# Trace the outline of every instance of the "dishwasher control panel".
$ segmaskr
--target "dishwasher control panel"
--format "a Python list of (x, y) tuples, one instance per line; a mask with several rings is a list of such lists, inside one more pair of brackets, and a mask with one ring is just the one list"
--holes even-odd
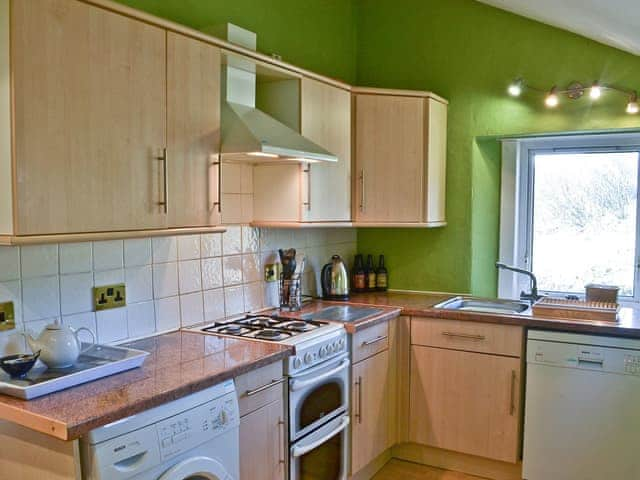
[(640, 375), (640, 354), (624, 354), (624, 369), (625, 373), (636, 375)]
[(640, 376), (640, 350), (621, 349), (590, 345), (551, 342), (542, 340), (529, 340), (527, 344), (527, 362), (556, 367), (574, 368), (582, 370), (599, 371), (624, 375)]

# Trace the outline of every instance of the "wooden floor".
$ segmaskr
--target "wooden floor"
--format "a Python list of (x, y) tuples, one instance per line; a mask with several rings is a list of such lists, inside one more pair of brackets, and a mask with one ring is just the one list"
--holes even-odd
[(372, 480), (466, 480), (484, 480), (479, 477), (469, 475), (461, 473), (448, 471), (404, 461), (392, 459), (374, 476)]

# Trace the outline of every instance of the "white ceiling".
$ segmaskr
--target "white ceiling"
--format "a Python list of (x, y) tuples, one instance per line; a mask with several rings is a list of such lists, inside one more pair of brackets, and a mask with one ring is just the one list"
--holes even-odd
[(636, 55), (640, 55), (640, 0), (478, 0), (481, 2), (551, 25), (573, 32), (611, 46), (630, 52)]

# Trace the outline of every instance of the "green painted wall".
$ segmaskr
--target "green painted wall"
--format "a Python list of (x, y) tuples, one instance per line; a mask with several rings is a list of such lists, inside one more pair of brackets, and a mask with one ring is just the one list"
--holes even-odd
[(258, 34), (258, 50), (267, 54), (277, 53), (286, 61), (304, 68), (352, 83), (355, 78), (355, 29), (354, 6), (352, 0), (146, 0), (115, 0), (121, 3), (176, 22), (198, 29), (231, 22)]
[(367, 86), (431, 90), (449, 99), (447, 202), (448, 227), (430, 230), (398, 229), (359, 229), (358, 236), (359, 250), (366, 253), (386, 253), (392, 288), (467, 292), (488, 295), (495, 294), (496, 274), (493, 265), (497, 257), (499, 216), (500, 150), (498, 141), (480, 138), (508, 134), (638, 127), (640, 118), (624, 114), (624, 98), (609, 95), (593, 106), (587, 99), (549, 111), (543, 107), (541, 98), (529, 95), (521, 100), (508, 98), (504, 92), (509, 80), (521, 75), (536, 86), (565, 85), (574, 80), (595, 80), (640, 88), (640, 58), (572, 34), (469, 0), (117, 0), (122, 3), (198, 29), (230, 21), (258, 33), (258, 50), (268, 54), (276, 51), (286, 61), (326, 75)]
[(409, 230), (359, 229), (358, 244), (360, 252), (386, 253), (392, 288), (467, 292), (492, 296), (496, 290), (496, 273), (493, 265), (497, 258), (499, 217), (500, 147), (496, 140), (478, 140), (483, 136), (526, 133), (638, 127), (640, 118), (624, 114), (625, 98), (609, 95), (593, 106), (587, 99), (549, 111), (542, 106), (542, 99), (531, 94), (519, 99), (508, 98), (505, 88), (511, 79), (522, 76), (536, 86), (565, 85), (576, 79), (586, 82), (597, 80), (640, 89), (640, 58), (563, 31), (469, 0), (356, 0), (357, 44), (357, 80), (359, 85), (431, 90), (449, 99), (447, 203), (448, 227), (431, 230)]

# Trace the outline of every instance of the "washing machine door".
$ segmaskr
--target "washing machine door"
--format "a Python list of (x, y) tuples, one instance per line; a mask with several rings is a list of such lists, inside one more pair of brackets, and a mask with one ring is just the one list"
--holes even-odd
[(175, 465), (160, 476), (158, 480), (234, 480), (232, 476), (228, 474), (225, 468), (217, 461), (208, 457), (200, 456), (187, 459)]

